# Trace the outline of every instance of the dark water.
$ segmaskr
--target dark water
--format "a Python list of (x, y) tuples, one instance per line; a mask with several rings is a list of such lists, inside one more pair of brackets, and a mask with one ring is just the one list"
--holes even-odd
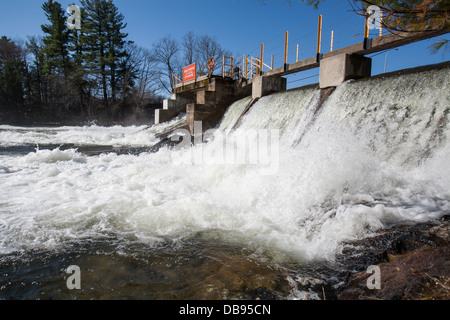
[[(284, 299), (289, 296), (291, 288), (287, 279), (290, 272), (289, 268), (278, 265), (252, 257), (252, 253), (237, 247), (206, 243), (200, 240), (192, 240), (180, 246), (164, 245), (158, 248), (146, 247), (142, 244), (130, 245), (121, 243), (113, 239), (106, 239), (95, 241), (89, 241), (56, 251), (44, 252), (30, 252), (0, 257), (0, 268), (1, 272), (0, 291), (2, 299), (163, 299), (168, 300), (177, 299), (207, 299), (211, 300), (234, 299)], [(71, 274), (67, 274), (67, 268), (72, 265), (80, 266), (81, 290), (68, 290), (67, 281)]]
[[(170, 240), (155, 246), (113, 237), (95, 240), (88, 239), (67, 245), (63, 248), (51, 251), (31, 251), (0, 256), (0, 299), (39, 300), (293, 300), (335, 299), (339, 291), (343, 289), (350, 274), (366, 270), (368, 266), (387, 261), (387, 252), (398, 253), (402, 246), (436, 245), (433, 239), (425, 236), (423, 231), (439, 221), (421, 225), (401, 225), (366, 239), (348, 243), (334, 261), (320, 261), (304, 263), (289, 259), (279, 263), (255, 250), (211, 240), (211, 235), (200, 234), (176, 243)], [(70, 279), (72, 272), (68, 272), (68, 268), (74, 265), (80, 268), (80, 289), (69, 289), (68, 283), (74, 283)]]

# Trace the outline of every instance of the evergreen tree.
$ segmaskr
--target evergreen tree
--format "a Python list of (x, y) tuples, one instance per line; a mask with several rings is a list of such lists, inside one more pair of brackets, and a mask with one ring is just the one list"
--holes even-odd
[[(127, 34), (123, 31), (126, 27), (123, 16), (111, 0), (81, 0), (81, 30), (66, 28), (67, 16), (58, 1), (46, 0), (41, 7), (49, 22), (40, 27), (44, 33), (43, 38), (33, 37), (28, 40), (26, 50), (5, 37), (0, 39), (0, 116), (8, 121), (24, 120), (24, 116), (33, 116), (33, 121), (60, 122), (97, 119), (102, 114), (107, 116), (100, 120), (106, 123), (112, 119), (111, 115), (131, 116), (130, 111), (134, 112), (133, 104), (139, 104), (145, 97), (136, 95), (134, 88), (139, 70), (131, 41), (127, 41)], [(29, 110), (34, 110), (30, 115)]]
[(68, 70), (70, 59), (68, 47), (69, 47), (69, 35), (70, 31), (66, 26), (66, 21), (65, 12), (57, 1), (47, 0), (42, 6), (46, 16), (50, 23), (41, 26), (42, 31), (47, 35), (43, 38), (44, 48), (44, 52), (46, 56), (46, 62), (45, 71), (50, 74), (57, 73), (61, 73), (65, 74)]
[(33, 56), (33, 60), (28, 69), (28, 89), (29, 93), (28, 98), (32, 105), (36, 106), (40, 106), (43, 104), (44, 90), (44, 74), (45, 56), (43, 52), (43, 48), (42, 39), (35, 37), (31, 37), (27, 43), (27, 49), (29, 53)]
[(352, 0), (356, 7), (356, 11), (365, 16), (365, 11), (369, 6), (374, 5), (379, 6), (384, 13), (383, 20), (383, 27), (392, 31), (406, 31), (410, 32), (432, 30), (448, 30), (449, 26), (450, 12), (449, 0), (408, 0), (404, 1), (392, 0)]
[(123, 59), (126, 59), (127, 53), (125, 49), (126, 39), (128, 35), (122, 31), (127, 25), (123, 23), (124, 17), (118, 10), (112, 0), (82, 0), (81, 2), (86, 12), (86, 18), (83, 22), (83, 35), (80, 37), (83, 48), (86, 65), (91, 74), (99, 78), (102, 91), (102, 98), (107, 117), (110, 118), (111, 114), (109, 99), (109, 95), (114, 102), (117, 98), (121, 74), (124, 72), (120, 67)]
[(24, 97), (26, 77), (26, 68), (25, 53), (23, 49), (5, 36), (0, 38), (0, 113), (15, 121), (17, 121), (20, 116), (23, 116), (24, 110)]
[(128, 34), (121, 31), (126, 28), (126, 24), (123, 23), (124, 17), (121, 13), (119, 13), (117, 8), (112, 1), (108, 1), (108, 31), (109, 35), (108, 58), (107, 63), (110, 70), (110, 81), (112, 100), (115, 101), (117, 97), (117, 93), (119, 89), (119, 78), (123, 77), (123, 73), (127, 71), (123, 68), (127, 65), (122, 62), (129, 57), (124, 45), (132, 43), (130, 41), (126, 41)]
[(69, 37), (70, 31), (66, 25), (66, 19), (65, 12), (62, 8), (60, 3), (52, 0), (48, 0), (41, 6), (49, 22), (50, 23), (40, 26), (45, 35), (42, 40), (43, 44), (42, 52), (45, 57), (44, 70), (44, 104), (51, 110), (50, 114), (54, 121), (61, 119), (64, 116), (68, 115), (68, 111), (70, 98), (68, 92), (70, 89), (67, 84), (67, 77), (69, 73), (70, 64), (69, 45)]
[(83, 49), (83, 58), (86, 64), (86, 67), (91, 76), (92, 76), (99, 80), (102, 88), (102, 100), (107, 113), (109, 112), (108, 104), (107, 67), (108, 28), (107, 27), (107, 8), (106, 1), (102, 0), (82, 0), (81, 3), (86, 13), (86, 18), (82, 22), (83, 34), (80, 35), (80, 39)]
[[(79, 111), (79, 115), (83, 118), (91, 118), (92, 114), (91, 105), (89, 104), (90, 98), (90, 94), (94, 81), (89, 79), (89, 73), (85, 63), (85, 47), (83, 44), (83, 39), (85, 32), (85, 28), (81, 28), (80, 30), (76, 29), (72, 29), (69, 34), (69, 50), (72, 54), (72, 58), (70, 72), (68, 79), (69, 85), (74, 92), (74, 97), (73, 102)], [(87, 14), (85, 9), (81, 7), (81, 21), (86, 21)]]

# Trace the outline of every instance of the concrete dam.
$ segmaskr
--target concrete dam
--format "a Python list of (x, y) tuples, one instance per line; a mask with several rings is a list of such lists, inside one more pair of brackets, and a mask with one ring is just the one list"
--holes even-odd
[[(276, 248), (288, 256), (294, 256), (303, 261), (332, 260), (341, 253), (347, 242), (365, 238), (398, 225), (411, 224), (438, 219), (450, 212), (450, 169), (448, 158), (450, 151), (450, 62), (361, 79), (346, 81), (323, 97), (323, 90), (316, 85), (265, 95), (248, 107), (254, 100), (251, 94), (228, 105), (215, 127), (218, 133), (209, 142), (176, 151), (178, 159), (187, 159), (188, 167), (182, 166), (178, 170), (186, 170), (189, 193), (205, 211), (193, 210), (192, 217), (202, 225), (216, 230), (239, 230), (240, 237), (267, 248)], [(279, 130), (279, 155), (276, 172), (269, 175), (260, 174), (258, 168), (264, 164), (246, 165), (221, 165), (189, 162), (197, 149), (203, 149), (203, 154), (212, 154), (226, 145), (241, 138), (248, 141), (246, 149), (258, 148), (257, 136), (247, 135), (248, 130)], [(209, 198), (202, 198), (205, 189)], [(216, 218), (210, 219), (213, 211)]]
[[(259, 57), (253, 58), (244, 57), (242, 66), (235, 67), (234, 58), (223, 56), (222, 72), (220, 76), (212, 74), (211, 69), (208, 75), (201, 76), (188, 67), (188, 72), (193, 76), (186, 80), (181, 80), (174, 74), (172, 80), (172, 95), (170, 99), (164, 101), (163, 108), (155, 111), (155, 124), (168, 121), (181, 112), (186, 112), (187, 117), (186, 124), (192, 134), (195, 121), (202, 121), (204, 129), (214, 128), (222, 117), (229, 104), (247, 96), (252, 95), (252, 101), (248, 107), (262, 97), (277, 92), (284, 92), (287, 87), (287, 80), (282, 76), (320, 67), (319, 88), (328, 90), (323, 92), (322, 100), (326, 98), (327, 93), (348, 80), (366, 78), (371, 76), (372, 60), (365, 55), (394, 48), (447, 33), (447, 29), (437, 31), (415, 32), (411, 33), (405, 32), (392, 33), (374, 38), (364, 38), (363, 42), (326, 53), (320, 53), (320, 38), (318, 42), (317, 56), (289, 64), (287, 62), (287, 51), (288, 41), (286, 33), (284, 66), (277, 68), (273, 67), (273, 57), (271, 68), (264, 63), (264, 44), (261, 44), (261, 53)], [(211, 57), (204, 69), (212, 62), (214, 65), (214, 58)], [(265, 66), (268, 70), (264, 71)]]

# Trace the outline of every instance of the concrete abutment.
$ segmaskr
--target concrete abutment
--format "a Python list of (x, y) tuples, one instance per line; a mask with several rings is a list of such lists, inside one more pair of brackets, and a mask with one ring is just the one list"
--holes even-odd
[(371, 75), (372, 59), (360, 55), (344, 53), (321, 60), (320, 65), (319, 85), (321, 89), (336, 87), (348, 80), (353, 79), (358, 79), (372, 76)]
[(282, 77), (274, 77), (259, 75), (252, 79), (252, 99), (258, 99), (262, 97), (276, 92), (285, 91), (287, 88), (287, 79)]
[(194, 129), (194, 123), (201, 120), (203, 124), (203, 130), (214, 128), (223, 116), (228, 106), (234, 102), (251, 94), (251, 86), (244, 86), (241, 82), (219, 77), (215, 77), (196, 85), (190, 85), (196, 89), (188, 88), (186, 92), (173, 94), (172, 98), (164, 101), (164, 108), (155, 111), (155, 123), (159, 123), (170, 120), (181, 112), (186, 112), (187, 125), (192, 133)]
[(186, 108), (186, 104), (192, 101), (194, 94), (190, 92), (183, 93), (177, 94), (172, 94), (170, 99), (163, 100), (163, 109), (159, 109), (155, 110), (155, 124), (157, 124), (169, 121), (175, 117), (182, 112), (185, 112)]

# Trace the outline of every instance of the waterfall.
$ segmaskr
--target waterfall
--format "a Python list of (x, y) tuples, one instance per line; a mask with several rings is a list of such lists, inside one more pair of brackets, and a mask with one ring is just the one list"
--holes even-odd
[[(243, 183), (251, 190), (249, 196), (256, 203), (265, 203), (265, 214), (269, 214), (277, 229), (291, 232), (292, 245), (285, 247), (294, 250), (302, 248), (302, 254), (313, 256), (331, 256), (338, 251), (340, 242), (367, 236), (372, 232), (399, 223), (408, 223), (437, 218), (450, 210), (450, 166), (448, 160), (450, 149), (449, 113), (450, 109), (449, 78), (448, 67), (416, 72), (406, 72), (363, 80), (346, 82), (329, 95), (326, 101), (321, 101), (321, 91), (313, 86), (270, 95), (262, 98), (250, 109), (240, 122), (239, 128), (232, 135), (241, 135), (245, 130), (264, 129), (278, 129), (280, 133), (280, 170), (276, 175), (265, 180), (250, 175), (257, 183), (249, 183), (244, 175), (236, 184)], [(234, 122), (239, 112), (225, 114), (224, 122)], [(248, 98), (229, 107), (241, 110)], [(274, 242), (282, 240), (279, 236)], [(234, 120), (226, 117), (235, 116)]]
[[(110, 235), (156, 245), (169, 239), (176, 243), (200, 234), (207, 239), (248, 248), (278, 261), (290, 257), (298, 261), (331, 260), (342, 250), (344, 242), (364, 238), (395, 224), (412, 223), (438, 218), (450, 210), (449, 76), (449, 69), (445, 68), (346, 82), (328, 95), (324, 95), (315, 85), (262, 97), (244, 112), (252, 100), (250, 96), (231, 105), (217, 128), (216, 135), (208, 142), (184, 148), (161, 147), (159, 151), (130, 154), (103, 153), (87, 156), (77, 149), (78, 145), (105, 144), (142, 146), (147, 138), (150, 148), (160, 134), (184, 121), (183, 117), (160, 127), (111, 128), (107, 130), (100, 127), (36, 129), (1, 127), (0, 136), (18, 146), (43, 141), (50, 146), (70, 139), (71, 149), (45, 150), (41, 148), (28, 154), (1, 154), (0, 184), (5, 186), (0, 197), (0, 241), (3, 251), (12, 252), (26, 248), (64, 246), (65, 242)], [(244, 151), (244, 162), (195, 162), (197, 155), (216, 155), (228, 151)], [(262, 161), (264, 165), (276, 160), (273, 170), (263, 174), (255, 156), (261, 155), (261, 138), (268, 138), (262, 142), (278, 142), (277, 146), (263, 151), (272, 156)], [(278, 133), (264, 137), (264, 130)]]

